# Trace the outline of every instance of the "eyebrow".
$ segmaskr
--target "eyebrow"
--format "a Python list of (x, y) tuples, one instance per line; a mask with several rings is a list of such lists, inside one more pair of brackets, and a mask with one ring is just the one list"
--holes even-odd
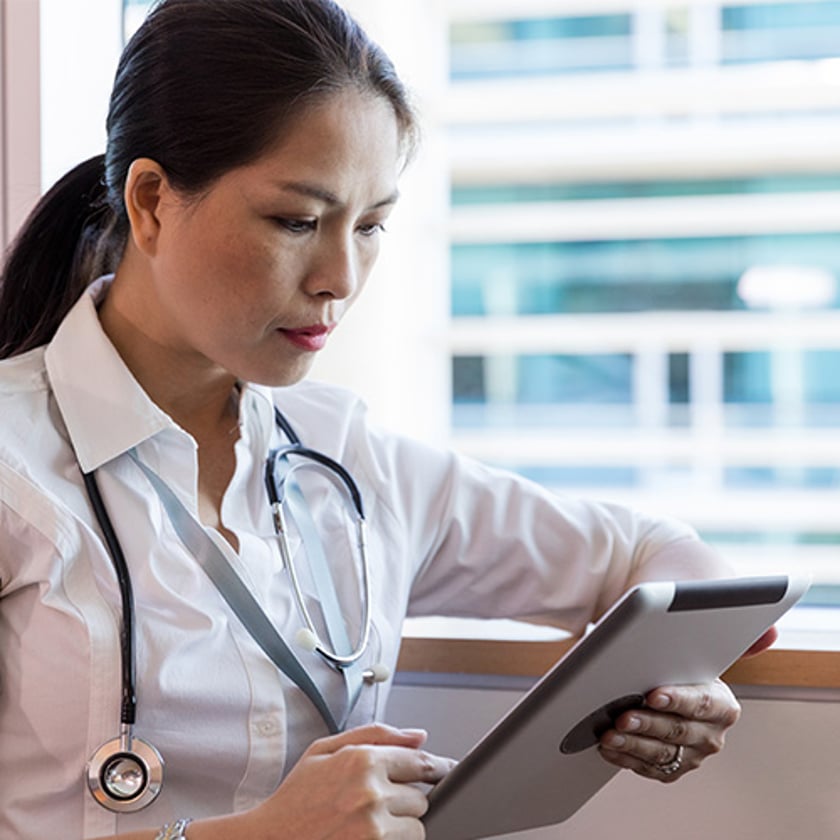
[[(337, 195), (317, 185), (306, 182), (288, 181), (276, 184), (280, 189), (292, 192), (321, 201), (330, 206), (338, 206), (342, 203)], [(370, 206), (369, 210), (376, 209), (396, 203), (400, 194), (396, 188), (390, 195)]]

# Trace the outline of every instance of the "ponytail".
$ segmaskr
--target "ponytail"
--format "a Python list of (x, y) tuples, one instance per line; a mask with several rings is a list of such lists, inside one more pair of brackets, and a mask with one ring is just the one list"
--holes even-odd
[(87, 287), (99, 274), (114, 270), (125, 240), (125, 225), (108, 206), (104, 181), (104, 156), (99, 155), (77, 166), (56, 183), (40, 200), (27, 219), (8, 252), (0, 281), (0, 359), (11, 357), (51, 341), (61, 321)]

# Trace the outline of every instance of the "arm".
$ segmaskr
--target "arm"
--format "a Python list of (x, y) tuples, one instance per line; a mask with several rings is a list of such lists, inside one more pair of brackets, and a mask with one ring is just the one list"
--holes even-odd
[(516, 618), (560, 626), (577, 635), (602, 614), (629, 587), (642, 580), (722, 577), (733, 571), (700, 541), (694, 530), (684, 523), (647, 516), (622, 506), (554, 494), (520, 476), (382, 430), (368, 422), (363, 403), (346, 391), (304, 382), (282, 396), (284, 409), (296, 424), (311, 429), (312, 445), (335, 457), (357, 477), (370, 514), (372, 534), (379, 535), (391, 593), (406, 600), (409, 615), (444, 615), (485, 618)]
[[(515, 618), (551, 624), (579, 635), (629, 588), (645, 580), (731, 577), (733, 570), (684, 523), (644, 515), (624, 507), (555, 495), (521, 477), (400, 438), (383, 434), (361, 422), (356, 424), (352, 452), (368, 454), (357, 465), (372, 487), (382, 488), (377, 501), (386, 506), (396, 523), (395, 540), (414, 564), (408, 604), (409, 614)], [(619, 719), (622, 741), (617, 730), (605, 735), (605, 758), (651, 776), (650, 763), (673, 763), (679, 745), (683, 746), (681, 767), (667, 778), (675, 778), (721, 747), (725, 731), (738, 718), (739, 706), (726, 686), (719, 684), (692, 689), (664, 687), (638, 716)], [(666, 778), (660, 769), (655, 771), (656, 778)]]
[[(185, 833), (188, 840), (286, 840), (340, 838), (344, 840), (362, 840), (369, 837), (419, 839), (425, 835), (419, 819), (427, 810), (427, 799), (416, 783), (434, 784), (451, 768), (454, 762), (421, 750), (427, 734), (419, 730), (400, 730), (377, 723), (315, 741), (272, 796), (254, 809), (244, 813), (191, 822)], [(119, 835), (119, 840), (154, 840), (158, 832), (154, 830)]]
[[(494, 615), (544, 621), (580, 633), (630, 587), (647, 580), (729, 577), (734, 571), (684, 523), (645, 516), (625, 508), (576, 499), (559, 498), (523, 480), (454, 458), (442, 482), (435, 519), (444, 526), (437, 543), (420, 569), (412, 594), (415, 612), (436, 611), (446, 614)], [(603, 735), (602, 752), (607, 760), (648, 777), (670, 781), (699, 766), (704, 759), (722, 749), (726, 731), (736, 722), (741, 710), (731, 691), (720, 681), (708, 686), (664, 687), (648, 695), (646, 709), (621, 716), (615, 729)], [(762, 641), (763, 646), (772, 641), (772, 633)]]
[[(642, 581), (729, 577), (734, 571), (683, 522), (649, 516), (622, 506), (555, 494), (520, 477), (455, 457), (438, 463), (436, 473), (431, 471), (435, 455), (426, 456), (421, 477), (436, 493), (407, 489), (411, 496), (404, 515), (406, 528), (420, 531), (414, 540), (422, 545), (423, 533), (430, 534), (413, 582), (409, 608), (411, 613), (518, 619), (559, 626), (578, 636), (628, 589)], [(399, 465), (399, 475), (412, 475), (412, 471)]]

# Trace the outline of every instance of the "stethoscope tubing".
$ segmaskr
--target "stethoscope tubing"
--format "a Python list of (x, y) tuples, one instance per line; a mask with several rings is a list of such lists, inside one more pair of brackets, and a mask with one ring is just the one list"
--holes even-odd
[[(265, 474), (265, 485), (271, 508), (281, 554), (291, 582), (293, 595), (312, 643), (311, 648), (330, 664), (339, 669), (348, 667), (359, 661), (368, 646), (371, 628), (371, 586), (367, 553), (366, 522), (362, 496), (355, 481), (343, 465), (321, 452), (303, 446), (294, 429), (276, 405), (274, 411), (276, 425), (281, 428), (289, 441), (288, 445), (271, 451), (266, 461)], [(359, 641), (348, 654), (340, 654), (326, 645), (318, 634), (304, 599), (295, 564), (287, 537), (288, 529), (283, 508), (283, 496), (277, 484), (277, 461), (292, 455), (302, 457), (322, 466), (340, 478), (351, 497), (357, 517), (356, 524), (356, 537), (361, 559), (363, 611)], [(285, 475), (287, 476), (297, 468), (291, 464)]]
[[(326, 646), (319, 636), (304, 598), (294, 559), (287, 538), (288, 529), (281, 499), (272, 504), (272, 513), (282, 559), (290, 579), (293, 597), (312, 641), (311, 648), (330, 664), (340, 669), (353, 665), (363, 656), (369, 642), (371, 626), (371, 586), (367, 556), (365, 520), (360, 515), (356, 522), (356, 534), (357, 544), (362, 558), (361, 562), (363, 611), (360, 636), (352, 651), (342, 655)], [(270, 463), (273, 456), (269, 456)]]
[(106, 508), (94, 472), (82, 473), (87, 492), (110, 553), (120, 592), (122, 621), (120, 630), (121, 668), (121, 710), (120, 723), (126, 727), (131, 727), (135, 723), (137, 707), (135, 657), (134, 650), (135, 606), (132, 582), (123, 551)]

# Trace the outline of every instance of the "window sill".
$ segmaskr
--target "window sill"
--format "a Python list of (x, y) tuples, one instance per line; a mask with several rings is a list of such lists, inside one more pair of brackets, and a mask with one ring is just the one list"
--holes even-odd
[[(403, 641), (398, 666), (399, 671), (423, 674), (453, 674), (486, 675), (538, 679), (574, 644), (570, 639), (543, 641), (458, 638), (405, 637)], [(803, 650), (778, 647), (736, 663), (722, 676), (731, 685), (781, 688), (840, 689), (840, 650)]]

